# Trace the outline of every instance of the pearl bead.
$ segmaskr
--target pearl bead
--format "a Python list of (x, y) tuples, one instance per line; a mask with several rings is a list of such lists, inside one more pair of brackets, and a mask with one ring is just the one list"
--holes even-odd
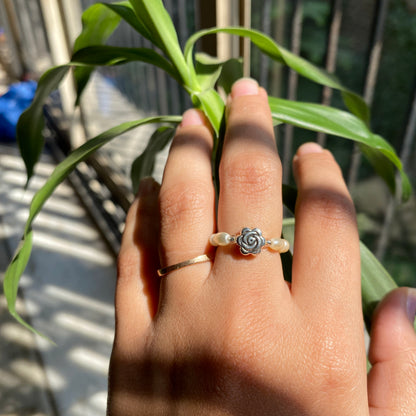
[(231, 237), (228, 233), (224, 232), (219, 232), (221, 233), (212, 234), (210, 238), (210, 244), (214, 246), (225, 246), (231, 243)]
[(270, 249), (278, 252), (283, 253), (287, 252), (289, 249), (289, 244), (287, 240), (275, 238), (270, 240)]

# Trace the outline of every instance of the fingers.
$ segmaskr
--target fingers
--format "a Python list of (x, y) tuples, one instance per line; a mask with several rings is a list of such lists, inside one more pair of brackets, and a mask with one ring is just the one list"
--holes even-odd
[[(354, 326), (361, 317), (360, 306), (361, 299), (359, 242), (354, 207), (340, 169), (330, 152), (313, 143), (307, 143), (299, 148), (294, 160), (294, 172), (298, 187), (298, 196), (295, 215), (296, 219), (292, 282), (292, 292), (295, 298), (306, 307), (310, 307), (318, 313), (322, 312), (321, 307), (325, 308), (326, 313), (330, 313), (332, 306), (339, 314), (342, 310)], [(351, 321), (354, 316), (356, 320)]]
[[(188, 110), (184, 115), (173, 141), (166, 166), (160, 193), (161, 234), (161, 258), (162, 266), (169, 266), (201, 255), (209, 251), (209, 238), (214, 229), (214, 208), (215, 200), (211, 169), (211, 156), (213, 140), (209, 125), (202, 113), (196, 110)], [(162, 279), (163, 286), (168, 289), (173, 287), (177, 291), (183, 290), (188, 295), (193, 285), (199, 285), (208, 275), (210, 268), (210, 263), (203, 263), (193, 265), (183, 269), (169, 273), (169, 277)], [(180, 298), (182, 294), (177, 292), (173, 297)]]
[(149, 325), (156, 311), (158, 303), (158, 290), (159, 284), (156, 271), (159, 267), (158, 243), (159, 229), (159, 217), (158, 202), (159, 186), (151, 177), (142, 181), (138, 194), (127, 215), (118, 261), (118, 274), (116, 286), (115, 304), (116, 318), (116, 342), (125, 346), (131, 345), (133, 340), (138, 340)]
[[(218, 231), (236, 234), (244, 227), (260, 229), (266, 239), (280, 237), (282, 221), (281, 182), (281, 164), (277, 153), (271, 115), (266, 92), (253, 80), (243, 79), (234, 84), (228, 104), (228, 113), (227, 128), (220, 167), (220, 191), (218, 211)], [(215, 267), (232, 267), (236, 274), (255, 272), (261, 276), (272, 275), (274, 280), (283, 281), (279, 254), (264, 250), (256, 257), (250, 255), (245, 257), (240, 254), (236, 245), (217, 248)], [(276, 279), (276, 274), (281, 277)], [(250, 265), (250, 271), (246, 268)]]
[(376, 309), (372, 324), (369, 360), (373, 366), (368, 377), (368, 394), (371, 416), (407, 415), (412, 416), (416, 415), (416, 336), (413, 324), (416, 312), (416, 289), (400, 288), (388, 294)]

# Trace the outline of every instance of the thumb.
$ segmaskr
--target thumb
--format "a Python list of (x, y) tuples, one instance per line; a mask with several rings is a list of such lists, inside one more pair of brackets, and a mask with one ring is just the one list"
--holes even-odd
[(371, 416), (397, 416), (401, 415), (416, 416), (416, 335), (414, 327), (414, 321), (416, 310), (416, 289), (400, 288), (389, 293), (382, 301), (376, 309), (373, 319), (371, 333), (371, 339), (369, 353), (369, 358), (372, 368), (368, 375), (368, 397)]

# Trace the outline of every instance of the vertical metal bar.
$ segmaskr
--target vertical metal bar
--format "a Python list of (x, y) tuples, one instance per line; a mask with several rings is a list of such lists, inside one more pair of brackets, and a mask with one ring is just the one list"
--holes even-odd
[(62, 15), (66, 37), (69, 47), (70, 54), (72, 51), (72, 47), (75, 40), (78, 35), (82, 29), (81, 20), (82, 10), (81, 5), (79, 0), (59, 0), (59, 4)]
[[(196, 4), (197, 6), (196, 11), (197, 15), (196, 24), (196, 30), (213, 27), (217, 25), (216, 17), (217, 15), (216, 0), (199, 0)], [(200, 50), (209, 54), (213, 56), (217, 56), (217, 41), (215, 36), (208, 36), (202, 38), (198, 43)]]
[[(216, 13), (217, 25), (218, 27), (235, 26), (240, 24), (239, 4), (239, 0), (216, 0)], [(227, 59), (239, 56), (240, 51), (239, 40), (238, 38), (220, 32), (217, 36), (217, 56), (221, 59)]]
[[(231, 21), (231, 0), (217, 0), (216, 5), (216, 22), (218, 27), (229, 26)], [(217, 35), (217, 52), (218, 58), (223, 59), (229, 59), (232, 55), (232, 46), (230, 42), (230, 38), (227, 34), (219, 33)]]
[[(276, 41), (280, 44), (284, 44), (285, 22), (285, 18), (286, 0), (277, 0), (276, 8), (277, 12), (276, 19), (274, 23), (274, 31), (273, 36)], [(273, 62), (272, 67), (272, 73), (270, 89), (272, 95), (280, 97), (282, 94), (282, 73), (283, 73), (281, 65)]]
[[(165, 86), (167, 81), (168, 89), (164, 90), (165, 96), (165, 100), (167, 103), (167, 91), (169, 91), (171, 97), (172, 105), (174, 112), (178, 113), (182, 112), (181, 103), (183, 95), (178, 86), (176, 82), (169, 77), (166, 82), (166, 74), (165, 76)], [(174, 8), (171, 0), (166, 0), (165, 6), (173, 20), (176, 27), (181, 26), (177, 19), (174, 19)], [(177, 14), (180, 16), (180, 13)]]
[[(243, 74), (246, 78), (250, 76), (250, 67), (251, 61), (250, 57), (251, 49), (251, 43), (249, 38), (242, 38), (242, 41), (240, 45), (240, 54), (243, 58)], [(251, 28), (251, 0), (240, 0), (240, 25), (246, 28)]]
[[(293, 53), (298, 55), (300, 52), (302, 31), (303, 11), (303, 0), (295, 0), (295, 6), (294, 15), (292, 23), (292, 39), (291, 50)], [(288, 184), (290, 177), (291, 166), (290, 162), (292, 155), (293, 146), (294, 126), (287, 124), (285, 127), (283, 155), (283, 181)], [(288, 84), (288, 100), (296, 100), (297, 96), (298, 78), (298, 74), (294, 71), (290, 69)]]
[(26, 64), (24, 58), (22, 47), (21, 33), (20, 32), (17, 17), (15, 6), (12, 0), (4, 0), (4, 6), (6, 14), (6, 22), (9, 30), (9, 34), (12, 38), (13, 50), (17, 62), (14, 66), (16, 71), (16, 77), (19, 78), (26, 72)]
[[(69, 54), (68, 45), (62, 22), (60, 10), (58, 2), (55, 0), (41, 0), (40, 3), (46, 27), (46, 31), (50, 48), (52, 58), (54, 65), (65, 64), (69, 59)], [(75, 99), (74, 90), (69, 80), (67, 80), (62, 87), (62, 101), (64, 113), (67, 115), (71, 114), (72, 107)]]
[(37, 46), (34, 39), (33, 32), (33, 27), (30, 13), (28, 9), (28, 4), (19, 0), (15, 0), (15, 6), (18, 13), (17, 17), (19, 24), (19, 29), (21, 40), (21, 47), (23, 58), (25, 62), (26, 69), (28, 72), (35, 71), (36, 67), (36, 60), (38, 56), (37, 50)]
[(32, 34), (36, 47), (37, 58), (36, 61), (36, 71), (41, 72), (47, 69), (50, 65), (50, 60), (48, 47), (46, 39), (46, 35), (44, 26), (41, 14), (39, 1), (33, 1), (28, 3), (29, 9), (31, 15), (32, 25)]
[(156, 74), (157, 83), (158, 103), (158, 110), (159, 114), (168, 114), (169, 112), (169, 100), (167, 94), (167, 83), (166, 74), (160, 69), (158, 68), (155, 70)]
[(179, 40), (182, 45), (185, 42), (188, 37), (187, 20), (186, 5), (186, 1), (184, 0), (178, 0), (177, 8), (178, 10), (178, 30)]
[[(389, 5), (389, 0), (379, 0), (378, 5), (378, 9), (376, 13), (376, 19), (375, 30), (369, 60), (364, 91), (364, 98), (367, 104), (371, 107), (372, 103), (378, 74), (383, 43), (384, 28)], [(357, 181), (361, 160), (361, 155), (358, 144), (355, 144), (348, 177), (348, 185), (350, 189), (353, 188)]]
[[(408, 165), (410, 155), (416, 136), (416, 88), (414, 95), (408, 122), (406, 129), (400, 157), (404, 168)], [(388, 203), (382, 228), (377, 244), (376, 255), (381, 261), (383, 259), (387, 250), (390, 234), (391, 227), (393, 220), (396, 207), (396, 201), (394, 197), (390, 197), (389, 203)]]
[[(264, 2), (262, 14), (262, 26), (261, 30), (266, 34), (271, 35), (271, 30), (272, 20), (270, 17), (272, 14), (272, 0), (265, 0)], [(262, 53), (260, 60), (260, 68), (259, 81), (261, 85), (267, 87), (269, 78), (269, 58)]]
[[(342, 19), (342, 8), (343, 0), (332, 0), (332, 17), (330, 26), (329, 33), (327, 48), (326, 65), (326, 69), (330, 74), (335, 72), (338, 47), (340, 31)], [(322, 105), (330, 105), (332, 97), (333, 91), (330, 87), (324, 86), (322, 93)], [(317, 138), (318, 143), (322, 146), (325, 146), (326, 140), (326, 134), (322, 133), (318, 133)]]

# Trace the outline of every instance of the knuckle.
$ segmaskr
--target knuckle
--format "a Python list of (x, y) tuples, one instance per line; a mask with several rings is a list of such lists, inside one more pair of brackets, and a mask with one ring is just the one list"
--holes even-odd
[(276, 156), (256, 155), (248, 154), (232, 156), (232, 159), (221, 165), (221, 177), (224, 178), (224, 184), (229, 190), (242, 196), (251, 197), (257, 199), (259, 195), (263, 195), (276, 186), (277, 180), (281, 175), (281, 165), (279, 160)]
[(162, 188), (160, 196), (160, 209), (162, 233), (168, 229), (170, 233), (177, 228), (183, 228), (184, 224), (191, 226), (198, 223), (206, 216), (207, 208), (211, 205), (209, 192), (202, 192), (203, 187), (198, 184), (189, 184), (177, 183), (166, 189)]
[(340, 193), (322, 188), (324, 189), (313, 189), (308, 191), (302, 195), (300, 202), (307, 201), (308, 211), (317, 219), (321, 219), (328, 226), (332, 225), (336, 227), (342, 226), (344, 224), (351, 223), (351, 218), (355, 218), (355, 209), (352, 201), (348, 194)]

